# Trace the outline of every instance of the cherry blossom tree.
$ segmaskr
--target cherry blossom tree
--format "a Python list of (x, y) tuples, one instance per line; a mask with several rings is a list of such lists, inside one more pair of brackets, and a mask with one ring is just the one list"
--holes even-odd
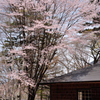
[[(87, 20), (91, 20), (91, 19), (95, 14), (99, 10), (97, 5), (95, 5), (95, 0), (92, 4), (89, 0), (81, 1), (83, 0), (4, 0), (3, 2), (2, 0), (0, 7), (1, 7), (1, 11), (0, 12), (1, 16), (5, 16), (2, 18), (6, 18), (6, 21), (2, 20), (3, 21), (0, 21), (1, 30), (1, 34), (4, 35), (5, 33), (6, 40), (5, 38), (4, 47), (8, 50), (6, 58), (10, 58), (6, 61), (10, 61), (9, 64), (9, 68), (10, 66), (12, 70), (8, 73), (9, 78), (11, 79), (15, 79), (20, 81), (20, 85), (24, 85), (28, 87), (28, 100), (34, 100), (36, 92), (42, 79), (50, 64), (57, 52), (59, 52), (59, 49), (68, 48), (66, 49), (73, 50), (67, 45), (66, 45), (64, 41), (67, 40), (68, 42), (67, 41), (68, 44), (73, 41), (78, 41), (81, 43), (86, 42), (85, 37), (86, 39), (87, 35), (83, 36), (76, 34), (77, 31), (85, 28), (81, 25)], [(6, 46), (9, 45), (8, 47)]]

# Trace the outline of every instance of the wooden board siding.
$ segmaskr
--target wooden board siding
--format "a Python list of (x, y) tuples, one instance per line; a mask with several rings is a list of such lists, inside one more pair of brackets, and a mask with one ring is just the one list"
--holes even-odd
[(51, 84), (50, 87), (51, 90), (50, 95), (50, 100), (78, 100), (78, 93), (77, 95), (79, 89), (80, 90), (89, 89), (91, 92), (91, 100), (100, 100), (100, 82), (80, 82), (78, 83), (59, 83)]
[(100, 100), (100, 87), (95, 87), (97, 88), (92, 88), (92, 99), (95, 100)]

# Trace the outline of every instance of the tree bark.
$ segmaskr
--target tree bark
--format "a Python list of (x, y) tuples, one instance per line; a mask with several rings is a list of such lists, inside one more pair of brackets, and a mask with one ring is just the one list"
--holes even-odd
[(36, 94), (34, 89), (31, 89), (29, 85), (29, 89), (28, 100), (34, 100), (35, 98), (35, 94)]
[(28, 100), (34, 100), (35, 98), (36, 92), (39, 86), (39, 84), (37, 84), (35, 88), (34, 88), (30, 86), (28, 88), (29, 93), (28, 96)]

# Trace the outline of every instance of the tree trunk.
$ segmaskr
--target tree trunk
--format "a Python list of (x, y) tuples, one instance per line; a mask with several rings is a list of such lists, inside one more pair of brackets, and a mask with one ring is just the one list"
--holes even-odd
[(38, 85), (34, 88), (30, 86), (28, 88), (28, 92), (29, 92), (28, 96), (28, 100), (34, 100), (35, 98), (36, 92), (39, 86), (39, 84), (36, 84)]
[(35, 98), (35, 94), (36, 94), (34, 89), (29, 88), (28, 100), (34, 100)]
[(33, 93), (33, 95), (29, 93), (28, 98), (28, 100), (34, 100), (35, 98), (35, 93)]

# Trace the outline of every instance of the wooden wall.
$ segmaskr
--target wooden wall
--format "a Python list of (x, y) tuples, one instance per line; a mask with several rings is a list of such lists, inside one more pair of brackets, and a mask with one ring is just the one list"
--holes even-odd
[(50, 100), (78, 100), (78, 90), (80, 90), (89, 89), (91, 92), (91, 100), (100, 100), (100, 82), (81, 82), (77, 83), (55, 83), (50, 85)]

